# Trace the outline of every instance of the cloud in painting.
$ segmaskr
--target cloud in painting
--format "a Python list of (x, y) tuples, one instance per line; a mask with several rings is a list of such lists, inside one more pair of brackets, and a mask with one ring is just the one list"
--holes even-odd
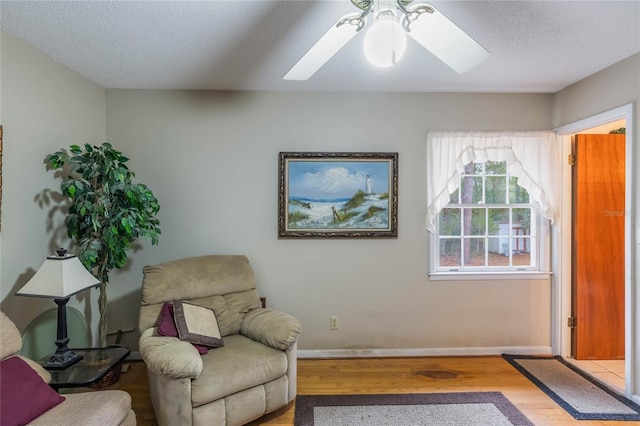
[(326, 169), (313, 172), (307, 172), (299, 176), (299, 178), (290, 183), (289, 193), (291, 197), (301, 196), (318, 199), (323, 198), (343, 198), (352, 197), (359, 190), (365, 190), (366, 173), (362, 171), (358, 171), (352, 172), (344, 167), (332, 167)]

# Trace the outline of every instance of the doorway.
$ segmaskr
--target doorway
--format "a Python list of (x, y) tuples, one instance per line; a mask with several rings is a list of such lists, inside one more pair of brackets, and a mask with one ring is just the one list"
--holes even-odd
[[(611, 385), (633, 401), (640, 401), (637, 381), (634, 376), (638, 370), (638, 340), (633, 331), (638, 324), (637, 320), (638, 308), (634, 303), (637, 299), (637, 283), (632, 272), (635, 268), (633, 261), (636, 257), (636, 251), (633, 242), (633, 231), (631, 210), (638, 196), (631, 191), (633, 184), (634, 145), (632, 139), (634, 123), (634, 109), (632, 104), (626, 105), (555, 129), (558, 135), (562, 135), (563, 145), (563, 203), (561, 223), (567, 225), (566, 232), (562, 230), (562, 225), (553, 231), (555, 258), (554, 274), (557, 286), (553, 286), (552, 297), (553, 312), (552, 349), (554, 354), (563, 356), (569, 361), (595, 364), (595, 368), (586, 366), (583, 370), (610, 384), (605, 376), (617, 376), (617, 382)], [(606, 133), (621, 127), (626, 127), (625, 144), (625, 184), (624, 227), (624, 360), (615, 360), (615, 364), (608, 364), (608, 360), (591, 361), (576, 361), (572, 358), (571, 329), (567, 321), (572, 315), (571, 261), (573, 252), (571, 233), (572, 215), (572, 167), (564, 160), (571, 152), (571, 136), (581, 133)]]
[(579, 367), (623, 393), (624, 389), (625, 327), (625, 270), (624, 266), (625, 252), (625, 119), (580, 132), (572, 136), (573, 159), (572, 174), (572, 231), (571, 302), (572, 308), (571, 325), (571, 356)]

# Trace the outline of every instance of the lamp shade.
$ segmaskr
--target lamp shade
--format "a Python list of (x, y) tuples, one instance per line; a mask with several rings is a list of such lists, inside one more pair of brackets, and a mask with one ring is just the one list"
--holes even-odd
[(47, 257), (44, 263), (28, 283), (17, 292), (16, 295), (50, 298), (62, 298), (69, 297), (81, 291), (93, 286), (100, 284), (100, 281), (91, 274), (74, 254), (67, 254), (66, 250), (60, 249), (57, 255)]
[(391, 10), (381, 10), (376, 16), (374, 23), (367, 32), (364, 39), (364, 47), (365, 55), (372, 64), (379, 67), (389, 67), (394, 65), (401, 59), (405, 52), (406, 48), (406, 35), (404, 29), (397, 21), (395, 13)]

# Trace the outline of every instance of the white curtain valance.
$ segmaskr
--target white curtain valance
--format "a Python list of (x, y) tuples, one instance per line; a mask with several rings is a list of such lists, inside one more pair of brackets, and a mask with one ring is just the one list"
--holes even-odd
[(453, 131), (449, 132), (428, 132), (426, 145), (427, 167), (427, 210), (426, 221), (428, 232), (435, 232), (435, 220), (441, 209), (449, 203), (450, 195), (460, 187), (460, 177), (464, 171), (464, 166), (470, 162), (506, 161), (508, 173), (518, 178), (518, 184), (527, 190), (532, 200), (540, 204), (542, 216), (553, 222), (558, 220), (561, 206), (561, 148), (560, 137), (551, 131), (539, 132), (470, 132)]

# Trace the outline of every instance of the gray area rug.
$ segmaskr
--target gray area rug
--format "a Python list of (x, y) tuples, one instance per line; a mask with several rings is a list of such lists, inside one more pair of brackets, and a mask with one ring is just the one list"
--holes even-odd
[(448, 426), (531, 426), (533, 425), (501, 392), (462, 392), (458, 393), (398, 394), (360, 395), (298, 395), (296, 399), (294, 426), (425, 426), (429, 425)]
[(542, 357), (507, 355), (502, 355), (506, 360), (542, 390), (558, 404), (576, 419), (581, 420), (624, 420), (635, 421), (640, 420), (640, 406), (595, 381), (588, 375), (559, 357)]

